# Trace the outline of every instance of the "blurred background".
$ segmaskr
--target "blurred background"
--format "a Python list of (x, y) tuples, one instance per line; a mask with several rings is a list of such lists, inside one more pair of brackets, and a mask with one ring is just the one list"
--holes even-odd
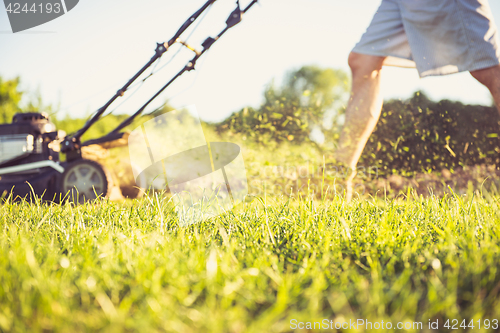
[[(297, 179), (299, 165), (309, 171), (303, 180), (320, 177), (317, 166), (331, 161), (349, 94), (350, 74), (347, 64), (347, 56), (369, 24), (380, 3), (373, 0), (263, 0), (247, 13), (241, 23), (225, 35), (197, 63), (196, 70), (185, 74), (163, 93), (146, 111), (146, 120), (167, 111), (189, 105), (196, 105), (208, 140), (237, 142), (246, 150), (245, 157), (250, 175), (261, 176), (263, 168), (295, 166), (295, 175), (277, 174), (272, 181), (282, 192)], [(47, 111), (58, 128), (70, 133), (75, 131), (153, 56), (157, 43), (169, 40), (185, 20), (203, 4), (206, 0), (176, 1), (145, 0), (141, 1), (109, 0), (105, 1), (85, 0), (59, 19), (13, 35), (5, 10), (0, 10), (0, 122), (10, 122), (15, 112)], [(451, 185), (442, 175), (454, 174), (468, 165), (482, 168), (481, 177), (466, 175), (460, 186), (465, 186), (472, 179), (478, 183), (500, 163), (500, 151), (498, 139), (499, 118), (488, 91), (467, 73), (420, 79), (416, 70), (386, 67), (382, 77), (382, 95), (386, 101), (380, 122), (359, 163), (380, 170), (370, 186), (375, 191), (386, 186), (401, 189), (409, 183), (395, 177), (437, 173), (436, 177), (426, 176), (425, 181), (441, 187)], [(97, 124), (83, 138), (88, 139), (104, 135), (126, 115), (134, 112), (187, 63), (194, 54), (176, 43), (154, 68), (156, 74), (115, 102), (109, 109), (113, 114)], [(218, 0), (206, 14), (189, 29), (182, 38), (199, 50), (207, 36), (215, 36), (224, 28), (227, 17), (237, 4), (232, 0)], [(89, 157), (117, 167), (116, 159), (127, 162), (126, 152), (112, 153), (95, 146)], [(133, 182), (125, 162), (122, 170), (117, 170), (115, 178)], [(500, 2), (490, 1), (493, 17), (500, 23)], [(240, 6), (245, 7), (249, 2), (242, 1)], [(257, 187), (264, 186), (260, 179)], [(293, 186), (302, 188), (296, 181)]]
[[(39, 90), (44, 102), (56, 106), (60, 115), (85, 116), (97, 109), (153, 55), (156, 43), (168, 40), (191, 13), (203, 4), (205, 0), (176, 1), (86, 0), (81, 2), (70, 12), (52, 22), (12, 35), (6, 12), (0, 9), (0, 75), (5, 79), (21, 77), (21, 90)], [(286, 72), (308, 64), (348, 71), (347, 56), (368, 25), (380, 2), (372, 0), (343, 1), (339, 0), (262, 0), (260, 5), (251, 9), (241, 24), (227, 34), (198, 64), (197, 71), (185, 76), (165, 92), (152, 109), (168, 99), (175, 106), (196, 104), (203, 120), (219, 121), (246, 105), (257, 107), (262, 102), (264, 89), (273, 80), (277, 85), (282, 81)], [(419, 79), (415, 69), (386, 68), (383, 80), (383, 95), (385, 99), (409, 97), (414, 91), (422, 90), (433, 99), (451, 99), (468, 103), (491, 105), (491, 99), (486, 89), (474, 81), (468, 73), (439, 78)], [(225, 20), (236, 4), (234, 0), (218, 0), (189, 40), (196, 47), (208, 36), (217, 34), (224, 26)], [(133, 112), (178, 70), (192, 54), (185, 49), (175, 62), (150, 79), (145, 86), (117, 112)], [(490, 1), (494, 17), (500, 23), (500, 2)], [(167, 61), (172, 52), (165, 55), (162, 64)]]

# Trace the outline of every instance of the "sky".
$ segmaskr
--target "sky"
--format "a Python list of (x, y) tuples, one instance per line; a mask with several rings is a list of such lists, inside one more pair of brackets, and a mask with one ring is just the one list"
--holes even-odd
[[(26, 31), (13, 34), (4, 7), (0, 7), (0, 76), (9, 79), (20, 76), (22, 90), (34, 91), (39, 90), (45, 102), (60, 106), (60, 116), (67, 114), (76, 117), (88, 115), (101, 106), (154, 55), (156, 43), (169, 40), (185, 20), (203, 4), (205, 0), (176, 1), (172, 0), (81, 0), (75, 8), (57, 19)], [(265, 88), (272, 82), (279, 85), (285, 73), (305, 65), (314, 65), (348, 70), (347, 61), (348, 54), (366, 29), (379, 4), (379, 0), (262, 0), (244, 15), (243, 21), (221, 38), (198, 62), (196, 71), (189, 72), (170, 87), (150, 106), (150, 111), (167, 100), (175, 107), (195, 105), (202, 120), (217, 121), (246, 106), (259, 107)], [(385, 67), (382, 76), (382, 94), (384, 99), (407, 98), (416, 90), (422, 90), (435, 100), (447, 98), (464, 102), (491, 105), (492, 101), (488, 91), (467, 73), (420, 79), (416, 70)], [(122, 103), (128, 95), (118, 100), (109, 110), (116, 109), (116, 113), (133, 113), (178, 71), (182, 68), (194, 54), (184, 48), (171, 63), (153, 76), (131, 98)], [(219, 33), (224, 27), (228, 15), (236, 6), (234, 0), (217, 0), (190, 38), (189, 43), (198, 49), (205, 38)], [(500, 21), (500, 0), (489, 0), (496, 23)], [(179, 48), (178, 43), (162, 57), (158, 70)], [(242, 8), (248, 4), (250, 0), (241, 0)]]

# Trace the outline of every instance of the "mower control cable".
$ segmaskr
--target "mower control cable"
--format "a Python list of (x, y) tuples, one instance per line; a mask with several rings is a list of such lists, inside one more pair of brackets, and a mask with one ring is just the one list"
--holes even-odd
[[(209, 37), (202, 43), (203, 51), (192, 50), (196, 54), (187, 64), (184, 68), (180, 71), (169, 81), (152, 97), (137, 111), (131, 116), (125, 120), (112, 131), (109, 134), (110, 137), (123, 136), (123, 133), (118, 133), (124, 128), (132, 123), (134, 119), (142, 113), (150, 103), (154, 100), (169, 86), (179, 77), (186, 72), (194, 70), (197, 61), (203, 54), (209, 50), (211, 46), (231, 28), (241, 22), (243, 14), (249, 10), (252, 6), (258, 2), (258, 0), (252, 0), (250, 4), (243, 10), (240, 9), (239, 2), (237, 0), (237, 7), (230, 15), (226, 22), (226, 26), (215, 38)], [(102, 137), (104, 138), (90, 141), (96, 141), (107, 138), (106, 137)], [(86, 141), (84, 145), (88, 145)]]
[[(159, 72), (173, 61), (176, 57), (183, 49), (181, 46), (174, 55), (164, 64), (158, 69), (156, 69), (160, 63), (160, 61), (157, 61), (150, 73), (143, 79), (129, 87), (127, 91), (137, 86), (133, 93), (128, 96), (128, 97), (112, 110), (101, 117), (105, 117), (113, 113), (129, 100), (134, 95), (138, 92), (145, 82), (147, 80), (154, 75)], [(201, 18), (191, 32), (187, 37), (185, 42), (177, 39), (176, 43), (180, 44), (193, 51), (193, 48), (186, 43), (191, 37), (197, 29), (209, 12), (211, 7), (209, 7)]]
[[(125, 91), (150, 67), (175, 43), (178, 42), (179, 38), (203, 12), (213, 4), (217, 0), (208, 0), (205, 4), (188, 19), (184, 23), (170, 40), (164, 43), (157, 43), (157, 47), (155, 51), (155, 55), (120, 89), (116, 93), (113, 97), (92, 116), (92, 118), (87, 121), (85, 125), (72, 136), (67, 136), (63, 141), (61, 145), (61, 151), (65, 153), (69, 153), (76, 150), (78, 156), (80, 153), (79, 151), (81, 146), (80, 141), (82, 136), (101, 116), (112, 103), (118, 98), (124, 95)], [(67, 157), (71, 159), (71, 155)]]
[[(148, 75), (143, 79), (139, 82), (137, 82), (128, 88), (128, 90), (138, 85), (141, 86), (147, 80), (154, 75), (159, 72), (171, 63), (176, 57), (183, 49), (182, 47), (177, 50), (177, 51), (169, 60), (158, 69), (156, 69), (160, 63), (160, 61), (157, 62), (151, 71), (149, 75)], [(187, 37), (185, 42), (180, 41), (179, 37), (176, 41), (176, 42), (187, 47), (187, 45), (186, 45), (188, 41), (197, 29), (209, 12), (212, 7), (210, 6), (204, 13), (204, 14), (198, 21), (197, 25), (195, 26)], [(110, 114), (119, 108), (117, 107), (112, 111), (107, 114)]]

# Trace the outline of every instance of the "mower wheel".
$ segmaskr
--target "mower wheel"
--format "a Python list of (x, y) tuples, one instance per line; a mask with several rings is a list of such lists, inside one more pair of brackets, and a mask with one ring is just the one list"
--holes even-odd
[(59, 190), (61, 191), (63, 199), (76, 203), (83, 203), (87, 201), (92, 201), (99, 197), (107, 197), (111, 188), (111, 177), (109, 177), (107, 171), (98, 163), (90, 160), (82, 159), (69, 164), (66, 168), (59, 182)]

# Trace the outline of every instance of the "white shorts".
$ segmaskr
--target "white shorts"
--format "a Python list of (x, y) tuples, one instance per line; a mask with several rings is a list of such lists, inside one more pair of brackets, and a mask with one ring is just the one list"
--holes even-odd
[(383, 0), (371, 23), (358, 44), (354, 47), (353, 52), (378, 56), (388, 56), (383, 65), (406, 67), (416, 67), (421, 77), (450, 74), (465, 71), (471, 71), (495, 66), (500, 63), (500, 46), (497, 29), (493, 21), (493, 17), (487, 0)]

